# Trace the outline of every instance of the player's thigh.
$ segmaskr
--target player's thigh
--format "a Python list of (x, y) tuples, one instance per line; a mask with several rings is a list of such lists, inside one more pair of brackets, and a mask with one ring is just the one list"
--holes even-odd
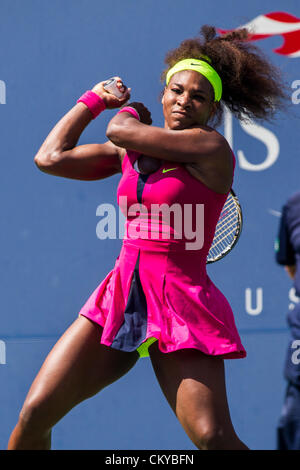
[(220, 358), (209, 356), (195, 349), (185, 349), (169, 353), (163, 353), (158, 349), (158, 345), (155, 343), (149, 348), (149, 352), (153, 367), (162, 390), (174, 412), (188, 433), (201, 432), (213, 432), (217, 429), (224, 429), (228, 432), (233, 432), (227, 399), (225, 382), (224, 361)]
[(51, 427), (74, 406), (84, 400), (92, 396), (127, 373), (140, 357), (136, 351), (129, 353), (116, 350), (101, 344), (102, 327), (80, 315), (58, 341), (45, 360), (28, 393), (21, 413), (25, 420), (37, 421), (43, 427)]

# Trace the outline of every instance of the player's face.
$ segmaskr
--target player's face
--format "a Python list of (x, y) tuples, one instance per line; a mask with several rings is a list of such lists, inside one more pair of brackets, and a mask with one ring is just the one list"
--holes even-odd
[(165, 123), (165, 128), (176, 130), (188, 128), (200, 125), (205, 125), (216, 109), (216, 105), (214, 101), (214, 91), (212, 86), (208, 80), (202, 75), (195, 71), (188, 70), (176, 73), (172, 76), (168, 85), (165, 89), (162, 100)]

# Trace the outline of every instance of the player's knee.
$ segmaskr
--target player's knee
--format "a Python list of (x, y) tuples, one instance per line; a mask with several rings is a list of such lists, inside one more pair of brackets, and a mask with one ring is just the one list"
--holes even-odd
[(41, 436), (48, 433), (51, 429), (45, 422), (43, 418), (42, 404), (39, 400), (35, 399), (28, 399), (24, 404), (19, 415), (19, 420), (18, 424), (24, 432), (31, 434), (35, 434)]
[(198, 448), (202, 450), (221, 450), (224, 446), (225, 436), (224, 429), (220, 426), (216, 424), (212, 423), (205, 423), (197, 423), (194, 428), (193, 433), (195, 437), (195, 442)]

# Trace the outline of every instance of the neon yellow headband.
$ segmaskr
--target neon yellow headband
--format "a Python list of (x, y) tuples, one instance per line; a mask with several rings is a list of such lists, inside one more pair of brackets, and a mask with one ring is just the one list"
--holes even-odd
[[(184, 70), (193, 70), (201, 74), (207, 78), (211, 84), (214, 90), (215, 97), (215, 101), (220, 101), (222, 94), (222, 82), (220, 77), (213, 67), (205, 61), (197, 59), (189, 58), (180, 61), (175, 64), (168, 72), (166, 76), (166, 85), (168, 85), (170, 79), (174, 74)], [(207, 56), (203, 56), (206, 60), (210, 60)]]

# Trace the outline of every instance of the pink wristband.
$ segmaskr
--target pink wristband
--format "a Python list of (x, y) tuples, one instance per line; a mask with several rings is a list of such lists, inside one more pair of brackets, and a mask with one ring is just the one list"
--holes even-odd
[(106, 105), (103, 99), (98, 95), (92, 91), (88, 89), (77, 101), (77, 103), (82, 102), (88, 107), (92, 114), (94, 119), (103, 111), (106, 109)]
[(138, 113), (135, 108), (128, 106), (125, 107), (120, 110), (119, 110), (117, 114), (124, 112), (130, 113), (131, 115), (140, 121), (140, 117)]

